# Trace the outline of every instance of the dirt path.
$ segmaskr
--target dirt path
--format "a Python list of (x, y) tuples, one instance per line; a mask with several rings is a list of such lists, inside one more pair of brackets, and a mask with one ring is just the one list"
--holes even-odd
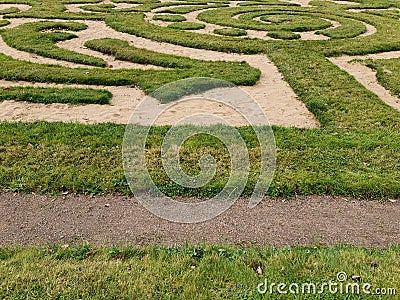
[(167, 244), (190, 242), (195, 243), (205, 242), (214, 243), (248, 243), (267, 244), (279, 246), (290, 245), (320, 244), (333, 245), (341, 243), (374, 247), (383, 247), (400, 242), (400, 201), (382, 203), (375, 201), (361, 201), (342, 198), (322, 197), (304, 197), (284, 202), (277, 200), (266, 199), (254, 209), (247, 209), (247, 201), (241, 199), (230, 209), (218, 217), (207, 222), (196, 224), (181, 224), (173, 223), (157, 218), (142, 207), (135, 199), (121, 196), (93, 197), (75, 196), (52, 197), (6, 193), (0, 193), (0, 245), (20, 244), (25, 245), (41, 245), (49, 243), (69, 243), (73, 241), (88, 241), (94, 245), (127, 244), (131, 243), (145, 245), (156, 242)]

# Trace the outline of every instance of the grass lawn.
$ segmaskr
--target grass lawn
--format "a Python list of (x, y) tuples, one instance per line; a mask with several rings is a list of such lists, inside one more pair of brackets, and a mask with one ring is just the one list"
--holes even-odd
[[(168, 247), (164, 246), (93, 248), (89, 244), (75, 245), (46, 246), (38, 248), (0, 248), (0, 295), (2, 299), (78, 299), (254, 299), (322, 299), (396, 299), (395, 290), (399, 291), (399, 247), (392, 247), (382, 250), (369, 250), (362, 248), (343, 246), (331, 248), (317, 246), (276, 248), (272, 247), (230, 247), (215, 245), (189, 245)], [(284, 289), (289, 294), (280, 294), (276, 286), (269, 287), (273, 283), (277, 284), (283, 283), (287, 285)], [(346, 284), (356, 284), (361, 287), (359, 294), (352, 293), (351, 285), (346, 289)], [(346, 273), (347, 279), (343, 282), (341, 294), (338, 273)], [(302, 284), (315, 283), (316, 291), (305, 287), (303, 292)], [(333, 281), (331, 292), (327, 287), (321, 289), (322, 283)], [(291, 283), (299, 285), (299, 294), (292, 294), (296, 289), (295, 285), (289, 290)], [(375, 295), (369, 294), (363, 293), (362, 287)], [(382, 291), (387, 295), (382, 296), (375, 293)], [(258, 288), (259, 284), (263, 284), (260, 289), (264, 294), (259, 293)], [(267, 279), (267, 291), (263, 290)]]

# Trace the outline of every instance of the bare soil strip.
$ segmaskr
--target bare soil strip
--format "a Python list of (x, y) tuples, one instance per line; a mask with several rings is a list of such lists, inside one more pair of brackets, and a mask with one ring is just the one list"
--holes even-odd
[(196, 224), (179, 224), (159, 219), (146, 210), (135, 199), (122, 196), (90, 197), (69, 195), (56, 197), (7, 193), (0, 193), (0, 245), (41, 245), (51, 243), (70, 243), (74, 241), (87, 241), (94, 245), (127, 244), (145, 245), (160, 242), (168, 245), (187, 242), (194, 243), (215, 243), (244, 244), (253, 243), (279, 246), (316, 244), (333, 245), (341, 243), (371, 247), (384, 247), (400, 242), (400, 202), (394, 200), (383, 203), (375, 201), (363, 201), (341, 198), (309, 196), (286, 201), (267, 199), (253, 209), (247, 208), (247, 200), (241, 199), (225, 213), (207, 222)]
[(371, 54), (363, 56), (343, 56), (339, 57), (329, 58), (330, 61), (335, 64), (340, 68), (350, 74), (366, 88), (374, 93), (387, 104), (400, 111), (400, 98), (392, 95), (390, 91), (381, 86), (376, 77), (376, 72), (364, 65), (351, 61), (354, 60), (379, 59), (383, 59), (400, 58), (400, 51), (394, 51), (392, 52), (388, 52), (376, 54)]

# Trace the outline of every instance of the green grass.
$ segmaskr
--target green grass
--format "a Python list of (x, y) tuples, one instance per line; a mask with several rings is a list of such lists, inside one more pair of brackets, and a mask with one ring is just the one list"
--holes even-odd
[(63, 32), (62, 30), (80, 31), (88, 28), (85, 24), (73, 22), (36, 22), (32, 23), (26, 23), (15, 28), (7, 29), (0, 32), (5, 42), (11, 47), (13, 47), (19, 50), (34, 53), (46, 57), (83, 64), (104, 67), (108, 64), (102, 59), (61, 48), (55, 45), (55, 43), (75, 38), (78, 36), (69, 32)]
[(112, 4), (100, 4), (96, 5), (87, 5), (81, 6), (79, 7), (83, 10), (97, 12), (112, 12), (115, 8), (116, 6)]
[(192, 22), (176, 22), (178, 23), (173, 23), (168, 25), (169, 28), (184, 30), (197, 30), (205, 28), (205, 25), (203, 24)]
[(0, 20), (0, 27), (6, 26), (10, 24), (11, 23), (7, 20)]
[(289, 40), (293, 40), (301, 38), (300, 37), (300, 35), (296, 33), (294, 33), (290, 31), (285, 31), (281, 30), (283, 31), (271, 31), (267, 33), (267, 37), (268, 36), (275, 39)]
[(167, 22), (181, 22), (186, 21), (186, 19), (185, 17), (181, 15), (165, 14), (156, 14), (158, 15), (154, 15), (152, 19), (155, 20), (159, 20)]
[[(275, 286), (273, 294), (266, 293), (263, 298), (257, 291), (258, 284), (266, 282), (292, 284), (313, 283), (320, 287), (322, 283), (331, 281), (339, 285), (336, 275), (340, 272), (345, 272), (348, 277), (344, 284), (369, 283), (373, 292), (377, 288), (391, 288), (399, 290), (399, 246), (393, 246), (383, 250), (341, 246), (334, 248), (316, 246), (275, 248), (271, 247), (231, 247), (216, 245), (205, 245), (163, 246), (94, 248), (87, 244), (47, 246), (39, 248), (0, 248), (0, 298), (5, 299), (24, 299), (28, 298), (47, 299), (210, 299), (289, 299), (357, 299), (396, 299), (396, 296), (381, 296), (361, 294), (330, 294), (326, 288), (324, 293), (313, 295), (279, 295)], [(359, 276), (361, 280), (352, 279), (353, 276)], [(257, 269), (262, 269), (262, 274), (257, 274)]]
[[(38, 122), (33, 124), (11, 123), (2, 123), (0, 133), (0, 185), (4, 190), (26, 192), (58, 193), (66, 190), (71, 192), (88, 194), (131, 193), (125, 183), (122, 165), (121, 149), (125, 126), (108, 124), (98, 125), (86, 125)], [(400, 197), (398, 186), (400, 172), (398, 168), (399, 134), (389, 130), (380, 132), (367, 130), (351, 131), (341, 129), (331, 130), (307, 130), (274, 128), (277, 145), (277, 170), (269, 192), (270, 196), (282, 196), (318, 194), (343, 195), (364, 198), (375, 198)], [(197, 170), (196, 158), (203, 153), (209, 153), (218, 157), (222, 167), (209, 185), (198, 189), (185, 189), (168, 179), (165, 173), (160, 167), (159, 147), (167, 127), (155, 127), (151, 132), (148, 141), (148, 165), (154, 180), (160, 188), (172, 196), (184, 195), (205, 197), (217, 194), (229, 175), (229, 162), (223, 146), (208, 147), (207, 139), (190, 141), (182, 151), (182, 160), (189, 173)], [(239, 129), (248, 146), (252, 164), (251, 179), (247, 184), (244, 195), (249, 196), (257, 179), (255, 175), (259, 167), (259, 147), (253, 132), (246, 127)]]
[(109, 91), (96, 89), (72, 88), (52, 88), (30, 87), (0, 87), (0, 101), (7, 100), (26, 101), (34, 103), (41, 103), (45, 104), (56, 103), (83, 104), (109, 104), (112, 95)]
[(234, 28), (221, 28), (219, 29), (214, 29), (213, 33), (214, 32), (216, 34), (228, 36), (243, 36), (247, 35), (247, 32), (245, 30)]

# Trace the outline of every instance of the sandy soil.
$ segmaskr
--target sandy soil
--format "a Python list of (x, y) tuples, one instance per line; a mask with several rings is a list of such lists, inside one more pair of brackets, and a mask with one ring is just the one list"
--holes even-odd
[[(308, 128), (317, 127), (318, 123), (302, 102), (299, 101), (290, 86), (285, 82), (277, 69), (265, 55), (247, 55), (229, 54), (206, 50), (195, 49), (164, 43), (160, 43), (123, 33), (117, 32), (106, 26), (104, 22), (87, 21), (83, 22), (88, 25), (88, 29), (77, 33), (79, 38), (57, 43), (60, 47), (88, 54), (92, 52), (83, 47), (84, 42), (91, 39), (109, 37), (127, 40), (133, 46), (168, 54), (172, 54), (206, 60), (246, 61), (252, 66), (260, 69), (262, 73), (260, 81), (254, 87), (243, 87), (243, 89), (251, 95), (265, 112), (271, 124), (275, 125), (303, 127)], [(55, 104), (51, 105), (44, 105), (19, 102), (9, 102), (0, 104), (1, 109), (0, 120), (19, 121), (45, 120), (50, 121), (72, 121), (87, 123), (98, 123), (105, 122), (126, 123), (130, 116), (137, 102), (137, 96), (142, 93), (138, 90), (121, 87), (113, 87), (114, 98), (111, 107), (106, 105), (76, 106)], [(59, 62), (18, 51), (0, 42), (0, 50), (15, 58), (41, 63), (59, 63)], [(96, 55), (103, 58), (110, 64), (120, 67), (128, 66), (126, 62), (113, 61), (111, 57)], [(229, 122), (237, 126), (242, 125), (237, 118), (233, 118), (228, 110), (225, 115)], [(132, 98), (130, 106), (126, 106), (127, 101), (123, 96), (120, 100), (119, 95), (126, 95), (132, 92)], [(184, 117), (187, 113), (182, 110), (179, 116), (175, 114), (175, 118)], [(68, 66), (73, 63), (65, 62)], [(211, 106), (209, 112), (214, 111)]]
[(124, 9), (134, 7), (139, 5), (141, 4), (121, 3), (115, 3), (111, 1), (107, 0), (101, 2), (93, 4), (88, 3), (80, 4), (65, 4), (66, 9), (67, 7), (67, 12), (71, 12), (78, 13), (83, 12), (88, 13), (95, 13), (97, 12), (87, 11), (80, 8), (82, 6), (92, 5), (96, 5), (111, 4), (115, 6), (114, 10)]
[(383, 59), (400, 58), (400, 51), (392, 51), (394, 52), (389, 52), (377, 54), (371, 54), (363, 56), (344, 56), (332, 58), (329, 58), (330, 61), (353, 76), (358, 81), (366, 88), (374, 93), (387, 104), (400, 111), (400, 98), (392, 95), (391, 93), (382, 86), (380, 84), (377, 80), (375, 71), (359, 63), (351, 62), (353, 60), (358, 59), (362, 60), (369, 59)]
[(0, 4), (0, 10), (3, 10), (11, 8), (17, 8), (22, 12), (29, 10), (31, 7), (30, 5), (22, 4)]
[(253, 209), (247, 208), (247, 199), (241, 199), (223, 214), (209, 221), (197, 224), (182, 224), (174, 223), (157, 218), (141, 206), (135, 199), (121, 196), (94, 197), (72, 196), (52, 197), (6, 193), (0, 193), (0, 245), (41, 245), (51, 243), (69, 243), (75, 241), (87, 241), (94, 245), (127, 244), (147, 245), (152, 243), (175, 244), (208, 242), (213, 243), (244, 244), (255, 243), (279, 246), (292, 245), (303, 245), (319, 243), (323, 245), (348, 244), (372, 247), (386, 247), (400, 242), (400, 201), (391, 200), (385, 203), (374, 201), (358, 201), (350, 199), (327, 197), (302, 197), (286, 201), (266, 199)]
[(285, 2), (298, 4), (304, 7), (310, 7), (309, 3), (313, 0), (281, 0), (279, 1)]
[(333, 2), (337, 4), (348, 5), (359, 5), (360, 3), (348, 1), (336, 1), (330, 0), (330, 2)]

